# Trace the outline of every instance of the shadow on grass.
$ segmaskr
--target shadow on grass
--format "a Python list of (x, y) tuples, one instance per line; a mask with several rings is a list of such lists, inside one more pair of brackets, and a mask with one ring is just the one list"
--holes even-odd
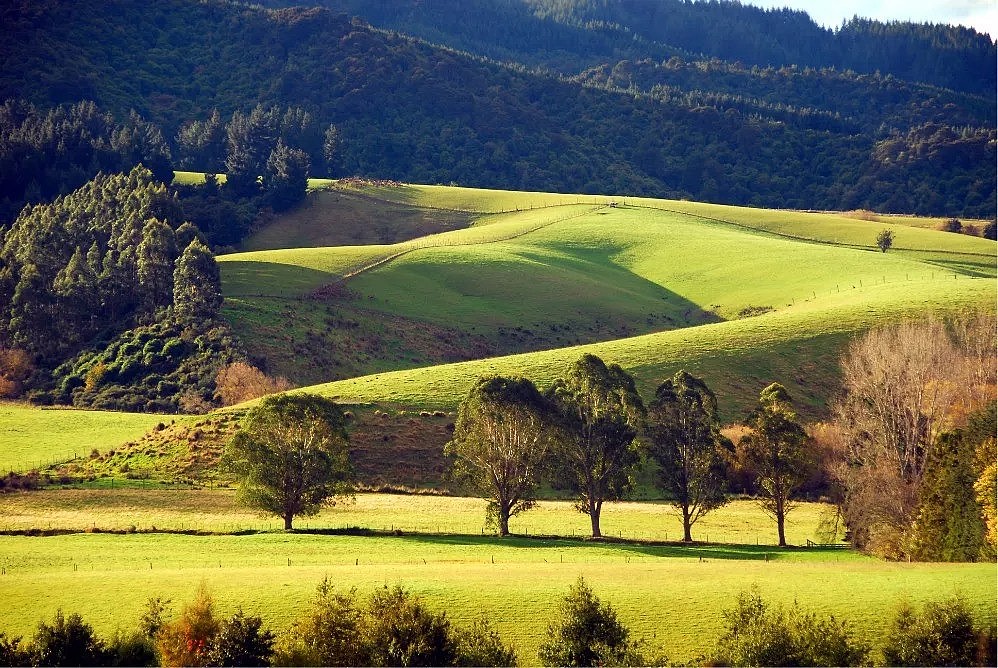
[(769, 561), (804, 555), (818, 560), (851, 555), (852, 551), (839, 548), (805, 547), (792, 546), (785, 548), (770, 545), (764, 546), (743, 544), (695, 543), (688, 544), (672, 542), (638, 541), (614, 538), (595, 539), (537, 535), (538, 536), (514, 535), (503, 538), (492, 535), (411, 533), (398, 530), (384, 531), (360, 528), (345, 528), (341, 529), (315, 529), (295, 530), (295, 534), (369, 536), (376, 537), (396, 537), (403, 540), (435, 546), (531, 549), (587, 550), (596, 547), (609, 552), (617, 552), (623, 557), (631, 554), (645, 556), (668, 558), (744, 560)]

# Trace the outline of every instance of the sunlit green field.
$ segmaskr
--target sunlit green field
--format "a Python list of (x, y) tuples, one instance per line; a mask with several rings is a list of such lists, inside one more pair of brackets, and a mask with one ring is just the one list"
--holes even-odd
[[(940, 232), (935, 229), (944, 219), (907, 216), (874, 215), (875, 221), (861, 220), (847, 213), (774, 210), (686, 201), (631, 197), (521, 192), (407, 184), (400, 187), (384, 187), (368, 186), (356, 189), (369, 195), (387, 200), (434, 208), (481, 212), (514, 211), (568, 203), (616, 204), (672, 211), (700, 220), (714, 219), (772, 233), (836, 244), (854, 245), (874, 249), (876, 236), (882, 230), (888, 228), (894, 231), (896, 249), (933, 250), (948, 253), (965, 253), (994, 257), (995, 242), (971, 236)], [(312, 180), (311, 187), (337, 187), (335, 181)], [(993, 261), (981, 263), (994, 273)]]
[(368, 590), (383, 585), (403, 584), (460, 624), (487, 613), (507, 639), (517, 643), (524, 663), (531, 663), (559, 599), (578, 576), (584, 575), (599, 595), (613, 604), (626, 624), (679, 660), (707, 651), (721, 632), (721, 610), (730, 607), (737, 592), (756, 586), (770, 599), (786, 603), (796, 600), (809, 608), (849, 620), (874, 644), (880, 639), (893, 609), (902, 601), (920, 602), (961, 592), (984, 619), (994, 619), (996, 578), (993, 564), (892, 564), (837, 550), (780, 552), (777, 548), (714, 546), (690, 548), (612, 544), (594, 545), (574, 540), (443, 536), (355, 537), (270, 533), (245, 536), (189, 536), (165, 534), (82, 534), (48, 537), (0, 537), (4, 590), (0, 603), (0, 616), (8, 633), (27, 634), (41, 618), (51, 618), (57, 608), (79, 612), (103, 634), (135, 626), (144, 602), (153, 595), (172, 599), (176, 611), (202, 581), (212, 590), (224, 615), (241, 606), (248, 612), (263, 615), (270, 625), (283, 629), (304, 608), (321, 578), (328, 577), (335, 587)]
[[(281, 349), (272, 339), (282, 331), (304, 340), (308, 332), (278, 327), (290, 308), (307, 322), (324, 319), (315, 302), (289, 303), (256, 295), (297, 296), (343, 277), (353, 299), (326, 301), (322, 309), (361, 321), (401, 319), (474, 336), (514, 330), (541, 352), (340, 381), (317, 389), (345, 401), (383, 401), (423, 407), (452, 407), (482, 373), (522, 373), (546, 384), (584, 351), (605, 356), (635, 373), (646, 390), (681, 367), (706, 376), (722, 398), (722, 412), (732, 418), (745, 411), (760, 388), (775, 379), (789, 386), (806, 406), (818, 410), (836, 385), (836, 359), (848, 337), (879, 324), (929, 311), (951, 312), (968, 307), (994, 308), (995, 292), (994, 276), (995, 243), (987, 240), (906, 226), (896, 229), (898, 249), (885, 254), (872, 249), (879, 224), (835, 214), (774, 211), (676, 201), (488, 191), (438, 186), (352, 187), (366, 196), (432, 208), (478, 212), (511, 211), (479, 217), (471, 227), (386, 246), (318, 248), (253, 252), (220, 257), (230, 319), (261, 350)], [(417, 366), (403, 353), (370, 362), (368, 370)], [(314, 380), (317, 369), (303, 374)]]
[[(107, 530), (190, 530), (220, 532), (251, 530), (263, 531), (281, 528), (279, 521), (250, 511), (237, 504), (233, 490), (209, 490), (155, 489), (66, 489), (0, 496), (0, 531), (36, 529)], [(373, 530), (479, 535), (491, 533), (484, 525), (485, 501), (475, 498), (436, 496), (406, 496), (379, 494), (359, 494), (354, 498), (340, 503), (317, 516), (298, 520), (296, 527), (312, 529), (364, 528)], [(682, 534), (681, 519), (672, 506), (663, 502), (624, 502), (606, 504), (601, 523), (604, 535), (610, 537), (659, 541), (678, 540)], [(736, 500), (704, 517), (694, 527), (694, 539), (701, 542), (776, 545), (775, 525), (754, 500)], [(511, 519), (511, 531), (518, 534), (575, 537), (589, 536), (589, 517), (574, 510), (571, 501), (541, 501), (536, 508)], [(803, 503), (788, 516), (786, 535), (791, 544), (804, 545), (807, 540), (826, 542), (832, 539), (819, 529), (823, 519), (829, 518), (833, 508), (827, 504)]]
[[(789, 384), (807, 370), (808, 355), (828, 339), (858, 332), (880, 323), (929, 311), (952, 311), (994, 303), (996, 286), (992, 280), (963, 278), (958, 280), (899, 283), (851, 289), (754, 317), (588, 345), (369, 376), (315, 386), (311, 390), (349, 402), (389, 401), (405, 405), (451, 407), (457, 404), (480, 374), (522, 374), (545, 386), (583, 353), (594, 353), (631, 371), (645, 392), (680, 368), (704, 375), (719, 397), (758, 391), (774, 379), (786, 379)], [(759, 387), (743, 387), (757, 376)], [(805, 354), (795, 359), (795, 350)]]
[(101, 411), (45, 409), (21, 404), (0, 403), (0, 471), (23, 471), (57, 462), (88, 456), (92, 449), (104, 450), (139, 437), (160, 422), (168, 422), (177, 416), (169, 416)]

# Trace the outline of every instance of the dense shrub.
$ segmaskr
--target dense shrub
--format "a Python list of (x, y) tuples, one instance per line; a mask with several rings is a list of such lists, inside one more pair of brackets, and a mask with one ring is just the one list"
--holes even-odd
[(466, 628), (455, 628), (454, 633), (457, 649), (456, 665), (463, 666), (516, 666), (518, 662), (517, 654), (513, 647), (504, 644), (501, 637), (491, 624), (487, 618), (483, 616)]
[(539, 650), (539, 657), (544, 666), (574, 666), (629, 665), (645, 663), (637, 652), (636, 645), (629, 641), (629, 629), (618, 620), (616, 612), (608, 603), (602, 603), (581, 576), (560, 604), (561, 618), (550, 623), (547, 632), (547, 638)]
[(110, 657), (102, 641), (95, 636), (92, 627), (84, 622), (79, 614), (73, 613), (67, 619), (59, 609), (51, 625), (41, 622), (35, 635), (30, 650), (32, 664), (40, 666), (100, 666), (108, 664)]
[(300, 666), (313, 665), (335, 666), (348, 665), (360, 665), (364, 658), (362, 649), (357, 641), (361, 625), (361, 614), (356, 589), (343, 593), (335, 593), (327, 578), (318, 585), (310, 611), (296, 622), (289, 630), (279, 638), (275, 648), (274, 663), (278, 665)]
[(467, 628), (454, 627), (443, 613), (434, 613), (418, 598), (399, 586), (376, 589), (366, 601), (361, 600), (355, 589), (342, 593), (335, 592), (327, 579), (319, 585), (310, 611), (278, 639), (273, 658), (275, 665), (379, 666), (503, 666), (516, 664), (516, 655), (512, 648), (505, 645), (486, 619), (480, 620)]
[(124, 633), (119, 632), (114, 635), (108, 645), (109, 666), (158, 666), (154, 643), (151, 638), (139, 631)]
[(909, 605), (903, 605), (898, 611), (890, 627), (882, 658), (887, 665), (906, 666), (995, 666), (995, 627), (980, 627), (975, 624), (970, 608), (962, 598), (955, 596), (945, 600), (927, 602), (920, 614)]
[(740, 593), (734, 609), (724, 611), (726, 630), (718, 642), (715, 660), (719, 665), (748, 666), (840, 666), (863, 665), (867, 660), (869, 648), (853, 636), (847, 624), (832, 617), (821, 619), (813, 613), (804, 611), (795, 605), (789, 609), (773, 608), (765, 602), (757, 591)]
[(220, 369), (243, 357), (241, 347), (226, 324), (211, 321), (187, 326), (165, 317), (159, 322), (126, 330), (97, 352), (89, 351), (79, 355), (57, 368), (53, 374), (61, 380), (51, 394), (56, 401), (83, 407), (102, 409), (125, 409), (143, 412), (174, 412), (193, 407), (183, 401), (184, 394), (189, 392), (203, 399), (195, 412), (205, 412), (219, 405), (212, 399), (216, 392), (215, 382)]
[(437, 666), (454, 665), (457, 661), (457, 648), (450, 624), (444, 613), (433, 613), (417, 598), (399, 586), (390, 589), (386, 586), (373, 592), (368, 603), (362, 635), (362, 641), (366, 646), (368, 665), (387, 666)]
[(31, 656), (29, 651), (22, 646), (21, 638), (17, 636), (10, 637), (0, 631), (0, 666), (26, 666), (30, 665)]
[(270, 630), (262, 629), (262, 619), (258, 616), (246, 616), (241, 609), (230, 618), (222, 623), (221, 628), (211, 641), (206, 664), (214, 666), (268, 666), (273, 653), (274, 635)]

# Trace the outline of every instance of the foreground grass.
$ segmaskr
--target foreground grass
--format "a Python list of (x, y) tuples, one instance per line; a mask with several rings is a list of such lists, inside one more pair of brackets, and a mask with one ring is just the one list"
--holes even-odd
[(168, 422), (177, 416), (82, 410), (40, 408), (22, 404), (0, 403), (0, 471), (24, 471), (89, 455), (93, 449), (103, 450), (140, 437), (160, 422)]
[[(158, 489), (154, 482), (146, 488), (120, 489), (52, 490), (0, 496), (0, 531), (36, 529), (109, 530), (195, 530), (221, 532), (279, 529), (282, 525), (277, 519), (256, 514), (237, 504), (233, 490), (210, 490)], [(364, 493), (331, 508), (312, 518), (300, 518), (295, 526), (312, 530), (360, 527), (373, 530), (478, 535), (492, 533), (483, 524), (485, 501), (475, 498), (436, 496), (407, 496)], [(625, 502), (606, 505), (601, 522), (605, 536), (640, 540), (667, 541), (682, 538), (681, 517), (665, 502)], [(694, 528), (694, 538), (702, 542), (772, 545), (776, 543), (775, 525), (753, 500), (736, 500), (704, 517)], [(588, 516), (575, 511), (570, 501), (541, 501), (536, 508), (511, 519), (511, 530), (517, 534), (574, 537), (587, 537), (589, 530)], [(830, 505), (818, 503), (803, 503), (788, 516), (787, 537), (791, 544), (803, 545), (808, 539), (825, 543), (818, 526), (833, 511)]]
[(245, 536), (120, 535), (84, 534), (38, 538), (0, 537), (4, 595), (0, 601), (0, 616), (8, 633), (29, 634), (40, 619), (50, 619), (57, 609), (81, 612), (103, 634), (134, 627), (146, 598), (160, 596), (173, 600), (176, 611), (202, 581), (214, 592), (223, 614), (231, 614), (237, 606), (264, 617), (272, 627), (284, 628), (304, 609), (318, 582), (326, 576), (338, 588), (358, 587), (363, 593), (381, 585), (403, 584), (460, 623), (488, 614), (506, 638), (515, 642), (525, 663), (531, 663), (560, 597), (580, 574), (619, 611), (622, 621), (676, 659), (687, 659), (711, 647), (721, 632), (721, 610), (731, 606), (736, 593), (757, 585), (767, 598), (787, 604), (794, 600), (823, 614), (849, 619), (861, 634), (877, 644), (894, 609), (901, 601), (920, 602), (960, 592), (983, 619), (994, 619), (996, 578), (993, 564), (894, 564), (840, 552), (781, 552), (775, 548), (737, 547), (678, 548), (617, 544), (594, 545), (579, 541), (440, 536), (366, 537), (272, 534)]

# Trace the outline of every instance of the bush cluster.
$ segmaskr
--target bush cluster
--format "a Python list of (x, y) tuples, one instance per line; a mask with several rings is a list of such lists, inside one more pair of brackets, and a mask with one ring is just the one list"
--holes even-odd
[(57, 388), (46, 395), (39, 395), (50, 402), (65, 403), (87, 408), (173, 413), (181, 409), (185, 395), (197, 395), (210, 407), (217, 406), (215, 380), (221, 367), (234, 361), (239, 349), (232, 333), (224, 324), (210, 322), (198, 325), (183, 325), (172, 318), (125, 331), (100, 351), (83, 353), (58, 368), (53, 375), (60, 379)]
[[(102, 641), (79, 615), (57, 612), (52, 623), (41, 622), (34, 636), (27, 642), (0, 632), (0, 666), (517, 666), (518, 656), (484, 615), (469, 626), (453, 625), (444, 612), (436, 612), (401, 586), (383, 586), (364, 598), (354, 589), (337, 592), (325, 578), (306, 612), (282, 635), (265, 628), (262, 619), (239, 610), (229, 618), (219, 618), (211, 595), (202, 584), (178, 617), (168, 621), (169, 600), (150, 599), (135, 631), (116, 634)], [(875, 653), (845, 622), (831, 617), (824, 618), (795, 604), (787, 609), (767, 603), (757, 591), (741, 592), (733, 608), (724, 611), (724, 633), (716, 645), (688, 665), (772, 666), (881, 665), (995, 666), (995, 628), (976, 623), (967, 602), (958, 596), (926, 603), (921, 612), (902, 604), (893, 619), (881, 651)], [(538, 656), (544, 666), (584, 666), (673, 665), (663, 653), (652, 653), (643, 639), (635, 641), (610, 604), (600, 600), (581, 576), (562, 600), (549, 626)]]

